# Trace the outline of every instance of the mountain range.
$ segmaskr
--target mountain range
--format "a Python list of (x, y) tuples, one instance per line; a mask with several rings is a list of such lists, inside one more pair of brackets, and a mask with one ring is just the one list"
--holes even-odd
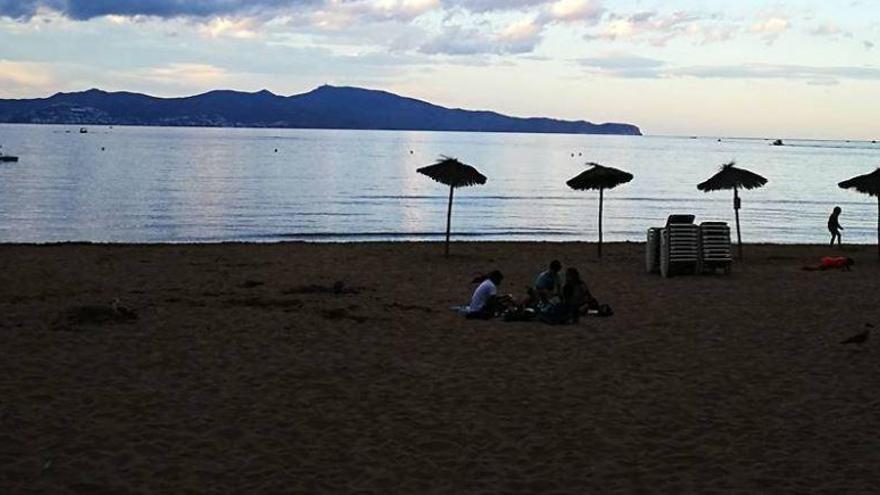
[(95, 89), (82, 92), (58, 93), (48, 98), (30, 99), (0, 99), (0, 123), (99, 125), (246, 127), (389, 130), (599, 134), (641, 135), (639, 128), (631, 124), (615, 123), (594, 124), (586, 121), (569, 121), (546, 118), (517, 118), (489, 111), (476, 111), (448, 108), (378, 90), (324, 85), (309, 92), (286, 97), (277, 95), (265, 90), (254, 93), (218, 90), (190, 97), (162, 98), (132, 92), (107, 92)]

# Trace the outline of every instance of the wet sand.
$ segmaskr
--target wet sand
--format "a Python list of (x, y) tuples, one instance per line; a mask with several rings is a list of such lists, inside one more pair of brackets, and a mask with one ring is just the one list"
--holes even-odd
[[(441, 244), (402, 243), (333, 245), (0, 246), (0, 493), (721, 493), (880, 493), (880, 332), (858, 349), (837, 344), (880, 320), (876, 246), (854, 247), (844, 253), (858, 260), (853, 272), (803, 272), (799, 267), (835, 250), (816, 246), (747, 246), (747, 263), (735, 265), (732, 276), (694, 276), (665, 279), (644, 273), (643, 244), (608, 245), (604, 261), (596, 261), (594, 246), (582, 244), (478, 243), (454, 245), (452, 258), (443, 260)], [(580, 268), (596, 296), (616, 310), (613, 318), (589, 318), (574, 326), (465, 321), (447, 309), (469, 299), (473, 275), (499, 267), (506, 274), (503, 291), (519, 294), (552, 257)]]

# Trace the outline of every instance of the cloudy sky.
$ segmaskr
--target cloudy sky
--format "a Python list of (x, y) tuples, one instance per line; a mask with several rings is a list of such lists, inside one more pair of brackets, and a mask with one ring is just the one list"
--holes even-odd
[(792, 0), (775, 3), (762, 1), (652, 0), (0, 0), (0, 98), (47, 96), (55, 92), (92, 88), (138, 91), (161, 96), (181, 96), (218, 88), (254, 91), (265, 88), (282, 95), (304, 92), (324, 83), (384, 89), (447, 106), (495, 110), (514, 115), (631, 122), (654, 134), (879, 139), (880, 127), (880, 0)]

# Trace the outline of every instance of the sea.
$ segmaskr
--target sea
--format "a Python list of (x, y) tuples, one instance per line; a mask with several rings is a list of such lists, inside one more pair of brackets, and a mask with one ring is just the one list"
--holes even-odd
[(836, 183), (880, 167), (880, 144), (861, 141), (784, 140), (784, 146), (771, 146), (773, 138), (626, 136), (381, 131), (87, 126), (82, 134), (79, 126), (31, 125), (0, 125), (0, 152), (20, 157), (18, 163), (0, 163), (0, 243), (108, 242), (113, 243), (275, 242), (441, 241), (444, 237), (449, 189), (415, 171), (448, 155), (475, 167), (488, 177), (487, 184), (455, 190), (452, 217), (453, 239), (464, 241), (596, 241), (599, 193), (569, 190), (565, 182), (585, 170), (589, 161), (630, 171), (634, 180), (604, 193), (604, 237), (606, 241), (644, 241), (648, 227), (662, 226), (669, 214), (694, 214), (697, 221), (726, 221), (733, 225), (732, 191), (702, 192), (695, 187), (730, 161), (768, 178), (766, 187), (742, 192), (741, 224), (744, 243), (824, 243), (830, 239), (825, 223), (834, 206), (841, 206), (844, 243), (877, 243), (877, 199), (839, 188)]

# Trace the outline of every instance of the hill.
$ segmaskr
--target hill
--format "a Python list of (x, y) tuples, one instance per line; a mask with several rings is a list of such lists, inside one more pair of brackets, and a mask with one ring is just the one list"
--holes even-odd
[(520, 118), (503, 115), (495, 112), (452, 109), (382, 91), (325, 85), (306, 93), (286, 97), (277, 95), (265, 90), (254, 93), (220, 90), (184, 98), (161, 98), (130, 92), (107, 92), (96, 89), (72, 93), (59, 93), (47, 98), (14, 100), (0, 99), (0, 123), (99, 125), (247, 127), (401, 130), (544, 133), (641, 135), (639, 128), (629, 124), (613, 123), (595, 124), (585, 121), (569, 121), (546, 118)]

